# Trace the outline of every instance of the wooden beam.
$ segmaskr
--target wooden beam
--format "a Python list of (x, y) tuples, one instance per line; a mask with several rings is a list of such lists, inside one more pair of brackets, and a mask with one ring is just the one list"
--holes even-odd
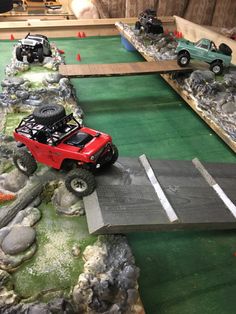
[[(28, 32), (37, 33), (45, 33), (49, 38), (52, 37), (56, 38), (63, 37), (75, 37), (79, 31), (85, 32), (87, 36), (105, 36), (118, 35), (119, 33), (115, 25), (117, 18), (101, 19), (92, 19), (70, 20), (49, 20), (45, 21), (39, 20), (37, 16), (35, 16), (35, 19), (23, 21), (1, 22), (0, 25), (0, 39), (8, 39), (10, 34), (14, 34), (15, 39), (20, 39), (25, 36)], [(170, 26), (174, 24), (174, 18), (170, 17), (161, 17), (163, 23)], [(127, 24), (134, 24), (137, 20), (137, 18), (121, 18), (119, 20)]]
[(168, 61), (152, 62), (142, 62), (124, 63), (102, 64), (68, 64), (70, 65), (61, 64), (59, 67), (59, 73), (64, 76), (74, 77), (77, 76), (84, 77), (107, 76), (131, 75), (144, 74), (157, 73), (180, 72), (192, 71), (191, 67), (182, 68), (177, 64), (175, 60), (166, 60)]

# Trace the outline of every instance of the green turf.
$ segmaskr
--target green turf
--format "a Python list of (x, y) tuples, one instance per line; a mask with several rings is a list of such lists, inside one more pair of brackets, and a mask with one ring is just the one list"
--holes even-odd
[[(127, 156), (136, 157), (143, 153), (152, 158), (173, 159), (184, 159), (189, 160), (196, 157), (204, 161), (235, 162), (235, 155), (162, 79), (159, 75), (148, 75), (144, 76), (74, 79), (73, 83), (76, 87), (81, 106), (85, 112), (85, 123), (91, 127), (99, 129), (111, 134), (120, 151), (120, 156)], [(133, 250), (138, 266), (142, 269), (139, 282), (142, 300), (147, 314), (230, 314), (235, 312), (236, 304), (235, 292), (236, 288), (236, 258), (233, 254), (236, 250), (235, 233), (229, 231), (195, 232), (181, 232), (139, 233), (128, 235), (129, 242)], [(74, 63), (77, 52), (81, 54), (81, 63), (123, 62), (142, 60), (138, 54), (127, 52), (121, 45), (118, 37), (110, 38), (91, 38), (69, 42), (72, 48), (66, 55), (67, 63)], [(66, 50), (67, 41), (58, 41), (58, 45)]]
[[(102, 130), (111, 134), (120, 151), (120, 156), (127, 156), (136, 157), (143, 153), (152, 158), (173, 159), (184, 159), (189, 160), (196, 157), (203, 161), (236, 162), (235, 155), (224, 143), (184, 102), (158, 75), (105, 78), (73, 79), (81, 105), (85, 113), (85, 123), (91, 127)], [(138, 233), (127, 235), (141, 273), (139, 282), (141, 296), (147, 314), (231, 314), (235, 312), (236, 304), (235, 292), (236, 288), (236, 258), (234, 254), (236, 247), (235, 235), (233, 231), (189, 232)], [(79, 52), (81, 56), (81, 63), (94, 63), (129, 62), (143, 59), (135, 52), (128, 52), (121, 46), (119, 37), (99, 37), (80, 39), (63, 39), (55, 40), (60, 49), (65, 50), (67, 63), (78, 63), (75, 58)], [(4, 49), (13, 43), (5, 42)], [(4, 52), (2, 61), (7, 59)]]

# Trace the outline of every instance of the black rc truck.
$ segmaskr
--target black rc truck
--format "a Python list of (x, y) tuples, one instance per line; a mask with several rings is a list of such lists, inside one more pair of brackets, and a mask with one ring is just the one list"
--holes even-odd
[(138, 17), (139, 19), (135, 24), (135, 29), (138, 30), (144, 30), (145, 33), (159, 34), (163, 33), (163, 28), (161, 20), (157, 19), (156, 15), (156, 11), (151, 9), (147, 9), (140, 13)]

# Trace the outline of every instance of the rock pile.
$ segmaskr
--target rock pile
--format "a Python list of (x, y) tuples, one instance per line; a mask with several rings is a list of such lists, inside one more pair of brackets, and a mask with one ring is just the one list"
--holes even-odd
[(211, 120), (216, 122), (235, 142), (236, 140), (236, 74), (225, 74), (222, 81), (217, 81), (213, 72), (209, 71), (203, 71), (197, 70), (192, 73), (188, 78), (184, 80), (184, 88), (194, 96), (196, 100), (198, 105), (198, 109), (203, 111)]
[(88, 313), (92, 314), (101, 313), (105, 314), (112, 313), (125, 313), (129, 314), (133, 313), (135, 307), (138, 300), (138, 290), (137, 279), (139, 275), (139, 270), (135, 265), (134, 259), (125, 237), (123, 236), (104, 236), (99, 239), (95, 245), (87, 247), (83, 253), (83, 257), (85, 261), (84, 268), (84, 272), (79, 277), (77, 285), (73, 288), (73, 299), (76, 307), (77, 313)]
[(129, 37), (131, 42), (141, 54), (147, 55), (151, 57), (155, 60), (173, 60), (178, 58), (175, 52), (176, 47), (177, 43), (174, 37), (171, 33), (167, 34), (148, 34), (138, 31), (126, 24), (121, 22), (118, 22), (115, 24), (122, 28)]

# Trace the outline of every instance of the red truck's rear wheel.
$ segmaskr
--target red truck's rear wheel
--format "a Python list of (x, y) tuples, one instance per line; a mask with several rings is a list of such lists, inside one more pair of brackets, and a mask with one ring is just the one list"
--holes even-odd
[(96, 182), (94, 177), (92, 173), (87, 170), (83, 169), (77, 169), (69, 172), (67, 176), (66, 175), (65, 184), (67, 189), (74, 194), (79, 197), (87, 196), (93, 192), (96, 186)]

